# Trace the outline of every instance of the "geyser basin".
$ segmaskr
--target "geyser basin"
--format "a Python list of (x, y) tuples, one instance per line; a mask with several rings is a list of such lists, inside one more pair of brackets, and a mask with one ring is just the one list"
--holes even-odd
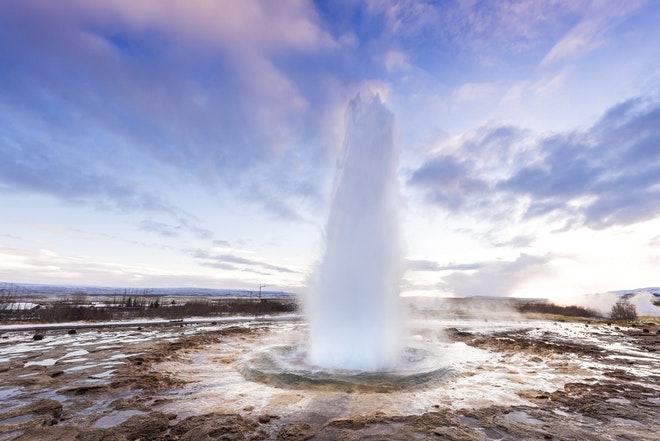
[(282, 388), (354, 392), (392, 392), (419, 387), (446, 377), (451, 374), (451, 369), (432, 353), (420, 348), (407, 348), (403, 351), (395, 370), (389, 370), (370, 372), (342, 369), (328, 369), (307, 364), (307, 350), (304, 346), (292, 345), (276, 346), (253, 352), (237, 363), (237, 368), (247, 380), (259, 382)]

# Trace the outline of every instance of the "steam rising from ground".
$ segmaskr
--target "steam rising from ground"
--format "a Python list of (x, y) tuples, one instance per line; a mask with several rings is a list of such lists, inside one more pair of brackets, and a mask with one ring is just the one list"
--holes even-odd
[(620, 292), (608, 292), (591, 294), (575, 295), (568, 297), (560, 297), (551, 299), (556, 303), (564, 306), (577, 305), (594, 310), (604, 317), (609, 315), (614, 304), (621, 301), (624, 301), (635, 306), (637, 314), (641, 316), (660, 316), (660, 307), (654, 305), (654, 301), (658, 299), (651, 292), (644, 290), (634, 292), (630, 292), (625, 295)]
[(326, 231), (326, 251), (312, 286), (308, 310), (310, 325), (309, 363), (327, 368), (366, 371), (386, 370), (396, 365), (400, 352), (401, 326), (398, 289), (402, 271), (397, 213), (398, 197), (396, 171), (398, 158), (393, 139), (393, 115), (386, 109), (378, 95), (371, 95), (363, 99), (359, 95), (349, 103), (345, 118), (346, 130), (342, 157), (337, 168), (334, 195)]

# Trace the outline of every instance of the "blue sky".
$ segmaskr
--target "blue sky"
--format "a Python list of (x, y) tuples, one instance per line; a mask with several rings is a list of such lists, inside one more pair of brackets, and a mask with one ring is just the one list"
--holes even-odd
[(378, 91), (395, 117), (400, 158), (401, 218), (408, 270), (402, 284), (403, 294), (552, 296), (660, 285), (660, 1), (309, 1), (117, 0), (110, 2), (79, 0), (3, 0), (0, 11), (0, 280), (7, 282), (134, 286), (139, 287), (182, 286), (258, 289), (259, 284), (302, 293), (320, 258), (334, 170), (343, 135), (343, 114), (350, 99), (364, 90)]

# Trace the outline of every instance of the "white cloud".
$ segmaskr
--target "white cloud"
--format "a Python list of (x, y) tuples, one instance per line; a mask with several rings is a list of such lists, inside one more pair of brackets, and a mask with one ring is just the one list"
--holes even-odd
[(509, 296), (515, 294), (517, 288), (524, 282), (541, 274), (548, 275), (552, 270), (546, 265), (553, 259), (552, 255), (538, 256), (526, 254), (520, 254), (516, 260), (482, 263), (480, 267), (470, 274), (463, 272), (456, 272), (444, 278), (447, 288), (456, 295), (460, 297), (469, 296)]
[(409, 70), (411, 67), (406, 54), (400, 51), (392, 51), (394, 50), (386, 52), (384, 56), (384, 64), (386, 69), (390, 72), (400, 70)]
[(462, 85), (454, 91), (453, 96), (454, 100), (460, 102), (474, 102), (481, 101), (488, 98), (490, 96), (497, 90), (497, 84), (488, 82), (483, 82), (479, 83), (469, 82)]

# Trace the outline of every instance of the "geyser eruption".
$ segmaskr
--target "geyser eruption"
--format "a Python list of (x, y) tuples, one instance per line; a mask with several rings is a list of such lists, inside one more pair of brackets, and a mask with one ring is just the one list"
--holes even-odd
[(308, 307), (310, 334), (309, 363), (326, 368), (362, 371), (382, 371), (392, 369), (399, 360), (401, 332), (399, 312), (399, 283), (401, 276), (401, 264), (397, 207), (399, 198), (396, 172), (398, 157), (393, 140), (393, 115), (386, 109), (379, 95), (358, 96), (350, 102), (345, 117), (345, 136), (342, 156), (337, 166), (334, 194), (326, 229), (326, 249), (313, 285)]

